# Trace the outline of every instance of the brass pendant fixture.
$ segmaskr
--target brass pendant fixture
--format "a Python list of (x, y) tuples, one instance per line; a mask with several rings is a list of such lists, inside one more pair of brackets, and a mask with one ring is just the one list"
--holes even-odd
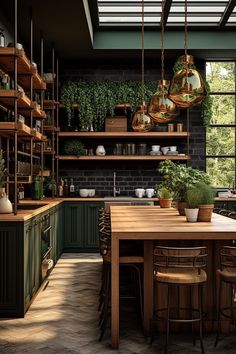
[(153, 127), (153, 122), (151, 118), (148, 114), (147, 111), (147, 107), (145, 101), (143, 101), (143, 104), (138, 107), (134, 115), (132, 122), (132, 129), (137, 132), (146, 132), (150, 131)]
[(142, 24), (141, 41), (142, 65), (141, 82), (141, 86), (142, 104), (137, 109), (133, 117), (132, 124), (132, 129), (137, 132), (146, 132), (150, 131), (153, 127), (154, 123), (152, 119), (148, 114), (147, 111), (147, 107), (145, 102), (144, 85), (144, 0), (142, 0)]
[(164, 79), (164, 4), (165, 0), (162, 0), (161, 28), (161, 79), (157, 83), (157, 91), (153, 96), (150, 103), (148, 112), (149, 114), (155, 122), (166, 123), (171, 121), (179, 115), (179, 111), (175, 103), (168, 97), (168, 93), (170, 82)]
[(206, 94), (204, 82), (201, 76), (196, 69), (194, 65), (194, 61), (193, 56), (187, 54), (188, 33), (187, 30), (187, 0), (185, 0), (185, 54), (178, 58), (178, 62), (182, 63), (182, 68), (174, 74), (171, 85), (169, 93), (169, 97), (181, 108), (185, 109), (190, 107), (201, 102), (205, 98)]
[(158, 83), (157, 91), (152, 98), (149, 107), (149, 114), (155, 122), (164, 123), (170, 122), (171, 121), (179, 115), (179, 111), (175, 103), (168, 97), (168, 93), (170, 82), (166, 80), (159, 80)]

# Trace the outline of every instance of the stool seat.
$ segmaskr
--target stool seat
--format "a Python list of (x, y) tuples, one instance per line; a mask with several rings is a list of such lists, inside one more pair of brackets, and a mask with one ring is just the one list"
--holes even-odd
[(223, 270), (218, 269), (217, 272), (217, 276), (221, 278), (222, 280), (226, 282), (230, 282), (235, 283), (236, 281), (236, 270), (235, 268), (231, 269), (233, 268), (226, 268)]
[(158, 282), (164, 283), (183, 284), (197, 284), (206, 282), (207, 279), (207, 275), (205, 271), (201, 269), (198, 273), (198, 269), (180, 268), (162, 268), (164, 269), (158, 268), (162, 270), (161, 271), (157, 271), (154, 275), (154, 279)]

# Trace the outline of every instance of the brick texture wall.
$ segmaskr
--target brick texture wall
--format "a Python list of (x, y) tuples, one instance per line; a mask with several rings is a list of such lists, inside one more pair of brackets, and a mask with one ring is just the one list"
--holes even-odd
[[(59, 166), (59, 176), (69, 180), (73, 177), (77, 192), (81, 188), (96, 188), (96, 195), (112, 195), (113, 181), (113, 172), (116, 171), (117, 175), (117, 180), (116, 187), (121, 189), (121, 195), (133, 196), (135, 188), (152, 188), (160, 179), (157, 170), (158, 162), (142, 161), (134, 161), (126, 162), (118, 161), (114, 162), (106, 161), (97, 162), (93, 161), (73, 162), (60, 162)], [(140, 80), (140, 70), (139, 63), (121, 63), (117, 62), (109, 63), (100, 62), (95, 65), (91, 63), (81, 63), (73, 67), (64, 66), (61, 75), (61, 81), (84, 79), (85, 80), (111, 80), (115, 81), (124, 80)], [(205, 170), (205, 129), (203, 125), (201, 114), (201, 106), (198, 105), (190, 109), (190, 130), (191, 134), (189, 151), (191, 156), (191, 159), (188, 164), (201, 170)], [(160, 141), (136, 141), (139, 142), (148, 142), (148, 147), (154, 143), (162, 146), (177, 145), (180, 152), (186, 152), (186, 139), (167, 141), (163, 139)], [(154, 63), (150, 63), (150, 65), (146, 64), (145, 77), (146, 80), (159, 80), (160, 70), (155, 67)], [(186, 126), (186, 111), (182, 110), (180, 116), (172, 123), (182, 122)], [(166, 65), (167, 77), (171, 78), (172, 72), (171, 68), (173, 63)], [(198, 67), (203, 71), (204, 63), (197, 63)], [(97, 145), (93, 145), (94, 151)]]

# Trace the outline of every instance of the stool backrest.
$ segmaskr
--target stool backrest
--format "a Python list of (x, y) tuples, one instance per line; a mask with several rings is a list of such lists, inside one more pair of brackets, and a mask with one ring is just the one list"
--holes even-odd
[(226, 268), (235, 268), (236, 270), (236, 247), (230, 246), (224, 246), (220, 251), (220, 262), (221, 270), (222, 270)]
[(98, 224), (99, 230), (99, 244), (100, 254), (104, 256), (110, 254), (111, 250), (111, 227), (110, 216), (110, 212), (105, 209), (106, 208), (102, 208), (100, 209), (99, 210), (99, 219)]
[(199, 270), (206, 267), (206, 255), (207, 257), (206, 247), (192, 247), (186, 248), (172, 247), (156, 246), (154, 250), (154, 266), (158, 268), (158, 267), (165, 268), (191, 268), (191, 269), (195, 268)]

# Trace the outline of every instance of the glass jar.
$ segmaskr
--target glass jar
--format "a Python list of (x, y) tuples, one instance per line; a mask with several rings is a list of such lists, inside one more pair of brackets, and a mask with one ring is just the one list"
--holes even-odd
[(138, 155), (146, 155), (147, 153), (147, 144), (143, 143), (139, 143), (141, 144), (138, 144)]
[(177, 132), (183, 132), (183, 124), (182, 123), (178, 123), (177, 126)]

